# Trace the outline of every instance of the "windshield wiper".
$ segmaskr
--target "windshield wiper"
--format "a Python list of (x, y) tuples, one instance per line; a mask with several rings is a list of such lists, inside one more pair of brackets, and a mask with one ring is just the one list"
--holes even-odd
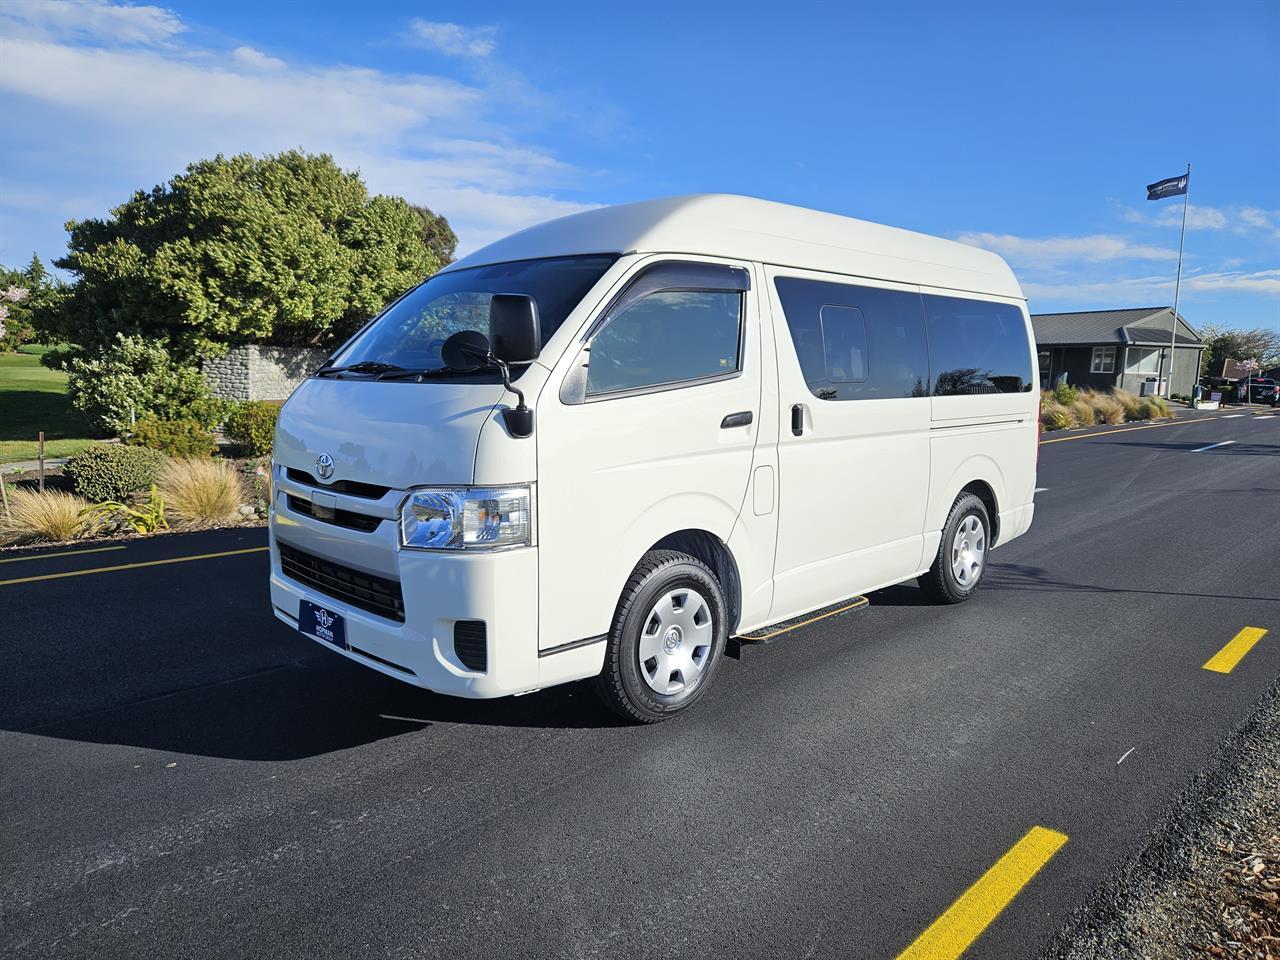
[(400, 365), (376, 361), (362, 361), (348, 366), (328, 367), (323, 367), (315, 372), (316, 377), (349, 372), (376, 374), (380, 375), (405, 370)]
[(439, 377), (465, 375), (473, 371), (461, 371), (446, 367), (425, 369), (406, 369), (402, 368), (379, 373), (374, 379), (379, 380), (396, 380), (414, 378), (421, 380)]

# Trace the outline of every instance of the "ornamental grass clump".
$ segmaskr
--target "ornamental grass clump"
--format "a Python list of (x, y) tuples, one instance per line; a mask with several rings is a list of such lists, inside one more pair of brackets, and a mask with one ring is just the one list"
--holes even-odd
[(1074, 424), (1069, 410), (1054, 400), (1050, 400), (1043, 403), (1041, 409), (1041, 421), (1044, 429), (1049, 431), (1067, 429)]
[(1170, 405), (1163, 397), (1153, 396), (1147, 396), (1140, 399), (1141, 419), (1157, 419), (1170, 417), (1172, 413)]
[(1076, 426), (1091, 426), (1098, 422), (1093, 407), (1086, 398), (1079, 396), (1067, 407)]
[(1120, 388), (1116, 388), (1112, 395), (1123, 407), (1126, 420), (1136, 420), (1143, 419), (1140, 399), (1130, 391)]
[(1122, 403), (1111, 394), (1093, 390), (1082, 391), (1081, 398), (1085, 400), (1091, 408), (1096, 422), (1102, 424), (1116, 425), (1125, 422), (1126, 412)]
[(56, 542), (74, 539), (85, 531), (85, 520), (81, 514), (89, 505), (83, 498), (62, 491), (48, 490), (42, 492), (19, 488), (9, 491), (7, 511), (0, 506), (0, 543), (9, 544), (40, 542)]
[(237, 519), (244, 494), (240, 478), (234, 466), (227, 461), (197, 458), (170, 460), (161, 470), (157, 486), (169, 514), (180, 524), (190, 526), (228, 522)]

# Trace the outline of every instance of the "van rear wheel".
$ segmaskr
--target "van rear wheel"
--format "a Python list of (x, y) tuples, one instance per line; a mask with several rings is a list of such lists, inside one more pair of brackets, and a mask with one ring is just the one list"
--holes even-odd
[(660, 550), (648, 552), (638, 564), (620, 598), (609, 637), (604, 669), (595, 681), (597, 693), (612, 710), (632, 722), (655, 723), (687, 711), (709, 686), (723, 648), (727, 629), (726, 607), (721, 586), (712, 571), (698, 559), (676, 551)]
[(938, 552), (930, 569), (918, 578), (918, 583), (927, 596), (936, 603), (953, 604), (968, 600), (976, 591), (986, 570), (990, 546), (990, 519), (985, 505), (976, 495), (962, 493), (954, 503), (944, 526)]

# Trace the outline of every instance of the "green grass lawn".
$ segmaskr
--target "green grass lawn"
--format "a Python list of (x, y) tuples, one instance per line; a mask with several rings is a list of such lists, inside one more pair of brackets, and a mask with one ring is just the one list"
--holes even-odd
[(18, 354), (0, 354), (0, 463), (35, 459), (38, 455), (37, 433), (42, 430), (46, 433), (45, 457), (72, 456), (92, 443), (88, 429), (71, 408), (66, 395), (66, 374), (40, 366), (39, 357), (50, 348), (28, 344)]

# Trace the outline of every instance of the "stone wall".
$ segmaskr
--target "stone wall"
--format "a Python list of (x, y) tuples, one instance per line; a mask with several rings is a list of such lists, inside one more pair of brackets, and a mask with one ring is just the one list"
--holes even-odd
[(323, 364), (328, 354), (321, 349), (247, 345), (232, 348), (222, 357), (206, 358), (202, 364), (202, 371), (214, 394), (227, 399), (240, 400), (284, 400), (312, 372)]

